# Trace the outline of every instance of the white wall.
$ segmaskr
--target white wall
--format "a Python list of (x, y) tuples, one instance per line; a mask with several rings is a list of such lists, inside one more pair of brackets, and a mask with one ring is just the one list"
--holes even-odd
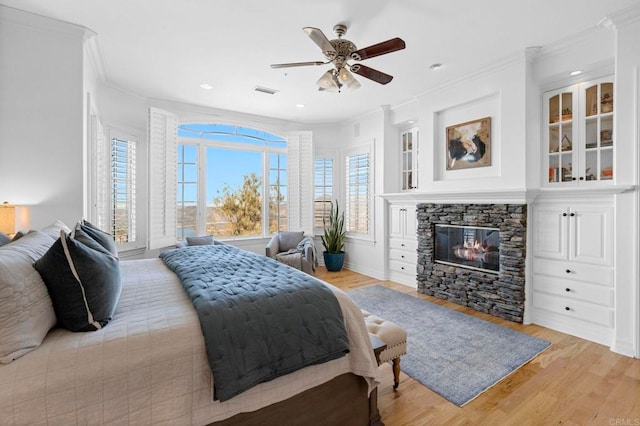
[(83, 47), (84, 28), (25, 13), (0, 5), (0, 106), (0, 156), (2, 163), (0, 170), (0, 197), (12, 203), (30, 206), (31, 228), (44, 227), (59, 219), (71, 225), (83, 216), (83, 142), (84, 138), (83, 127)]
[[(462, 81), (419, 95), (420, 146), (419, 161), (422, 166), (419, 181), (420, 192), (469, 192), (491, 188), (495, 190), (504, 189), (524, 189), (526, 184), (526, 100), (525, 96), (526, 59), (524, 54), (509, 58), (503, 63)], [(491, 165), (472, 169), (446, 170), (446, 160), (447, 156), (445, 130), (447, 126), (462, 123), (484, 117), (491, 117)]]

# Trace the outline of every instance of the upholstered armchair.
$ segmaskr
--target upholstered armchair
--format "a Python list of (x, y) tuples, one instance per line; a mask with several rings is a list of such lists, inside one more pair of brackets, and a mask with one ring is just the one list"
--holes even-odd
[(305, 236), (303, 231), (281, 231), (273, 236), (265, 248), (266, 256), (273, 258), (279, 261), (309, 274), (313, 273), (317, 264), (316, 252), (313, 237)]

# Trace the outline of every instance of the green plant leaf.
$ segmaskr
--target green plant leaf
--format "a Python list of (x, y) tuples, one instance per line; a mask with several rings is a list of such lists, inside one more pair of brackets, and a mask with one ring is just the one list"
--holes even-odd
[(323, 219), (324, 229), (324, 233), (321, 237), (322, 243), (328, 253), (339, 253), (343, 251), (345, 234), (344, 227), (344, 212), (340, 212), (337, 200), (333, 204), (332, 202), (331, 212), (329, 216), (329, 220)]

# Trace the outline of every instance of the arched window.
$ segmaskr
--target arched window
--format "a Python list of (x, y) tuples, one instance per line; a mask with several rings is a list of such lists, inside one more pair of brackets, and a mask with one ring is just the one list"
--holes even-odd
[(265, 237), (278, 231), (288, 229), (287, 143), (284, 138), (261, 130), (224, 124), (189, 123), (178, 125), (177, 188), (177, 239), (206, 234), (220, 238)]

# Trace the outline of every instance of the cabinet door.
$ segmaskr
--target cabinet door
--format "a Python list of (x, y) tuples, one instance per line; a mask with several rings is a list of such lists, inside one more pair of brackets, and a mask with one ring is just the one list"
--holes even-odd
[(404, 208), (402, 205), (392, 204), (390, 207), (389, 237), (403, 238), (404, 236), (403, 224), (404, 212)]
[(405, 225), (404, 234), (405, 238), (417, 240), (417, 220), (416, 205), (407, 205), (404, 212), (405, 214)]
[(578, 138), (578, 94), (577, 85), (566, 89), (545, 93), (544, 100), (544, 124), (543, 135), (545, 143), (543, 156), (546, 167), (545, 180), (548, 185), (576, 183), (578, 168), (578, 156), (576, 151)]
[(418, 157), (418, 133), (417, 128), (413, 128), (401, 132), (401, 171), (402, 191), (413, 190), (417, 189)]
[(613, 237), (613, 209), (609, 207), (593, 206), (576, 206), (570, 208), (569, 222), (570, 220), (570, 247), (569, 260), (585, 263), (601, 265), (612, 265)]
[(539, 205), (534, 208), (534, 222), (533, 226), (534, 240), (534, 256), (541, 257), (552, 259), (565, 260), (568, 258), (567, 230), (568, 220), (568, 210), (565, 206), (545, 205)]
[(582, 157), (580, 161), (582, 165), (579, 175), (579, 180), (594, 181), (613, 181), (613, 160), (614, 138), (613, 132), (614, 110), (614, 88), (612, 79), (602, 79), (592, 82), (583, 84), (581, 94), (584, 121), (584, 125), (580, 135)]

